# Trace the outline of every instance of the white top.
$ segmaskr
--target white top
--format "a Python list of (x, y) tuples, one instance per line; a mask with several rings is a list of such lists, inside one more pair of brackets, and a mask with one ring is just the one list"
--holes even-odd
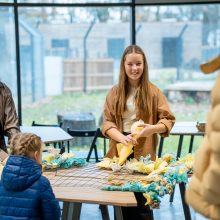
[(130, 134), (131, 130), (131, 126), (136, 120), (136, 113), (134, 99), (134, 93), (130, 95), (127, 100), (126, 104), (126, 108), (127, 110), (123, 113), (122, 117), (123, 123), (123, 132), (129, 132)]

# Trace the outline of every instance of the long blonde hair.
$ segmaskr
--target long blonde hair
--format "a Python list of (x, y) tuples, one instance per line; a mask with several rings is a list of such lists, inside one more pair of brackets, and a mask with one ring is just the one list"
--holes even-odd
[(25, 156), (33, 159), (32, 156), (33, 153), (37, 151), (38, 152), (40, 152), (42, 144), (41, 138), (38, 136), (32, 133), (18, 133), (13, 136), (11, 141), (10, 144), (11, 155), (16, 155)]
[(128, 96), (129, 93), (128, 78), (126, 74), (124, 64), (126, 57), (127, 54), (135, 53), (140, 54), (143, 56), (143, 73), (141, 77), (139, 85), (136, 91), (135, 98), (134, 96), (135, 104), (135, 105), (137, 109), (137, 113), (139, 116), (141, 111), (142, 111), (146, 112), (148, 117), (151, 115), (151, 98), (149, 87), (148, 66), (147, 62), (146, 57), (143, 51), (139, 46), (135, 45), (129, 45), (125, 50), (122, 57), (120, 65), (120, 71), (118, 87), (117, 100), (117, 107), (116, 112), (118, 115), (122, 115), (126, 109), (126, 103)]

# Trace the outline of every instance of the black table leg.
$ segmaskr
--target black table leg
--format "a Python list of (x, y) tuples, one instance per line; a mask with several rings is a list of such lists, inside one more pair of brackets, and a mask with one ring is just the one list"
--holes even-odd
[(81, 211), (82, 203), (73, 203), (73, 209), (72, 216), (72, 220), (79, 220), (80, 219), (80, 215)]
[(184, 184), (183, 182), (179, 184), (181, 197), (183, 209), (184, 211), (185, 220), (191, 220), (190, 208), (189, 207), (185, 201), (185, 182)]
[(162, 137), (161, 136), (158, 150), (158, 157), (160, 158), (162, 154), (163, 146), (164, 142), (164, 138)]
[(94, 149), (96, 162), (100, 162), (98, 158), (98, 154), (97, 145), (95, 143)]
[(80, 219), (80, 215), (81, 211), (82, 203), (73, 203), (65, 202), (63, 203), (62, 220), (78, 220)]
[(110, 220), (108, 209), (108, 206), (106, 205), (99, 205), (100, 211), (101, 209), (102, 219), (105, 220)]
[[(183, 140), (184, 135), (180, 135), (179, 139), (177, 152), (176, 159), (180, 159), (179, 158), (181, 155), (182, 146)], [(168, 201), (173, 202), (174, 195), (175, 191), (175, 187), (174, 186), (172, 194), (170, 196), (170, 200)]]
[(94, 149), (95, 157), (96, 162), (99, 162), (98, 156), (98, 152), (96, 144), (95, 144), (91, 146), (88, 154), (87, 157), (86, 161), (89, 162), (89, 161), (91, 157), (92, 152)]
[(191, 135), (189, 149), (189, 153), (192, 153), (193, 144), (194, 140), (194, 135)]
[(184, 135), (180, 135), (179, 140), (177, 152), (176, 159), (180, 159), (179, 158), (181, 155), (182, 146), (183, 140)]
[(122, 210), (120, 206), (114, 206), (114, 219), (117, 220), (123, 220), (124, 218), (123, 217)]
[(170, 196), (170, 200), (168, 201), (173, 202), (175, 190), (175, 185), (173, 188), (173, 191)]
[(62, 215), (62, 220), (66, 220), (68, 217), (69, 203), (70, 202), (63, 202), (63, 206)]

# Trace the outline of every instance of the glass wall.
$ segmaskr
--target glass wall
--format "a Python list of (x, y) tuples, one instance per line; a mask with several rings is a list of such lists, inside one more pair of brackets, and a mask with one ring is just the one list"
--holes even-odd
[(11, 90), (11, 91), (13, 95), (16, 106), (17, 106), (17, 77), (16, 66), (15, 37), (14, 16), (14, 12), (13, 7), (6, 7), (0, 6), (0, 46), (1, 50), (0, 55), (0, 81), (4, 82)]
[[(174, 5), (175, 0), (157, 0), (153, 1), (143, 0), (134, 1), (128, 0), (47, 0), (43, 1), (29, 0), (19, 0), (16, 4), (11, 0), (0, 0), (0, 61), (1, 67), (0, 80), (6, 83), (12, 91), (15, 102), (19, 107), (17, 112), (22, 113), (22, 125), (31, 125), (32, 121), (44, 124), (57, 124), (58, 117), (67, 113), (79, 113), (92, 114), (97, 127), (107, 92), (118, 80), (120, 59), (125, 48), (132, 43), (140, 45), (146, 54), (149, 66), (150, 80), (164, 92), (176, 117), (177, 121), (206, 121), (207, 113), (210, 107), (210, 92), (217, 74), (203, 75), (200, 70), (199, 65), (220, 54), (220, 4), (206, 2), (198, 4), (180, 4)], [(16, 88), (19, 78), (21, 82), (20, 87)], [(170, 146), (177, 141), (175, 139)]]
[[(163, 90), (167, 85), (165, 84), (174, 82), (185, 81), (211, 80), (216, 77), (213, 74), (207, 77), (201, 74), (199, 67), (200, 64), (216, 56), (220, 53), (220, 18), (220, 6), (214, 4), (212, 5), (198, 5), (164, 6), (136, 7), (136, 35), (137, 43), (146, 51), (150, 68), (153, 72), (150, 76), (152, 80), (160, 84), (160, 86)], [(167, 78), (168, 82), (163, 79)], [(216, 16), (212, 16), (214, 12)]]
[(1, 0), (0, 3), (11, 3), (15, 0)]
[(199, 65), (220, 54), (220, 4), (204, 4), (198, 5), (140, 6), (136, 7), (136, 41), (144, 50), (148, 59), (150, 76), (151, 81), (161, 88), (164, 91), (172, 105), (172, 109), (178, 120), (206, 120), (206, 115), (209, 108), (209, 92), (213, 86), (217, 74), (205, 75), (201, 73)]
[(69, 3), (79, 4), (84, 3), (82, 4), (87, 3), (120, 3), (131, 2), (131, 0), (18, 0), (18, 2), (23, 3), (54, 3), (65, 4), (67, 3), (71, 4)]
[[(1, 53), (2, 70), (0, 74), (1, 80), (8, 84), (12, 91), (17, 103), (17, 81), (15, 41), (15, 30), (14, 21), (18, 21), (19, 27), (19, 44), (20, 61), (19, 65), (21, 84), (21, 98), (22, 108), (17, 110), (22, 112), (22, 123), (29, 126), (33, 120), (42, 123), (57, 123), (57, 113), (62, 112), (92, 112), (95, 116), (97, 122), (100, 115), (107, 91), (118, 79), (120, 59), (124, 48), (133, 42), (141, 46), (145, 51), (149, 64), (150, 80), (158, 86), (165, 93), (178, 120), (205, 120), (209, 105), (209, 92), (213, 85), (216, 74), (203, 75), (198, 66), (220, 53), (220, 5), (211, 3), (197, 4), (186, 4), (170, 5), (156, 1), (154, 5), (144, 5), (144, 1), (135, 2), (128, 0), (96, 0), (90, 1), (84, 0), (78, 1), (68, 0), (64, 1), (54, 0), (41, 1), (27, 0), (21, 0), (16, 4), (11, 1), (0, 1), (1, 7), (0, 31), (1, 43), (4, 53)], [(134, 6), (135, 16), (131, 13)], [(18, 16), (13, 12), (18, 9)]]
[[(19, 7), (20, 56), (21, 64), (22, 100), (23, 124), (30, 125), (32, 120), (44, 123), (56, 123), (56, 115), (60, 112), (92, 112), (97, 119), (101, 114), (104, 97), (106, 93), (118, 79), (119, 64), (121, 55), (125, 47), (130, 44), (130, 11), (128, 7), (96, 7), (86, 7), (82, 8), (78, 7)], [(90, 101), (85, 100), (91, 96)], [(41, 105), (46, 102), (43, 109)], [(84, 99), (80, 98), (83, 93)], [(91, 99), (94, 95), (94, 100)]]

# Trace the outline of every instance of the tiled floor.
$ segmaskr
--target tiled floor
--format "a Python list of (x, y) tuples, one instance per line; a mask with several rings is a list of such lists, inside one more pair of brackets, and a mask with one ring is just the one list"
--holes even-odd
[[(162, 197), (161, 205), (160, 209), (156, 209), (152, 212), (154, 212), (154, 220), (184, 220), (184, 215), (182, 207), (181, 199), (178, 187), (177, 186), (176, 190), (173, 203), (169, 203), (169, 195), (168, 195), (163, 198)], [(83, 204), (81, 212), (81, 216), (80, 220), (100, 220), (102, 219), (101, 214), (101, 212), (98, 205), (90, 204)], [(206, 220), (208, 219), (191, 210), (191, 212), (192, 220)], [(108, 209), (109, 209), (110, 220), (114, 220), (113, 213), (113, 207), (109, 205)]]

